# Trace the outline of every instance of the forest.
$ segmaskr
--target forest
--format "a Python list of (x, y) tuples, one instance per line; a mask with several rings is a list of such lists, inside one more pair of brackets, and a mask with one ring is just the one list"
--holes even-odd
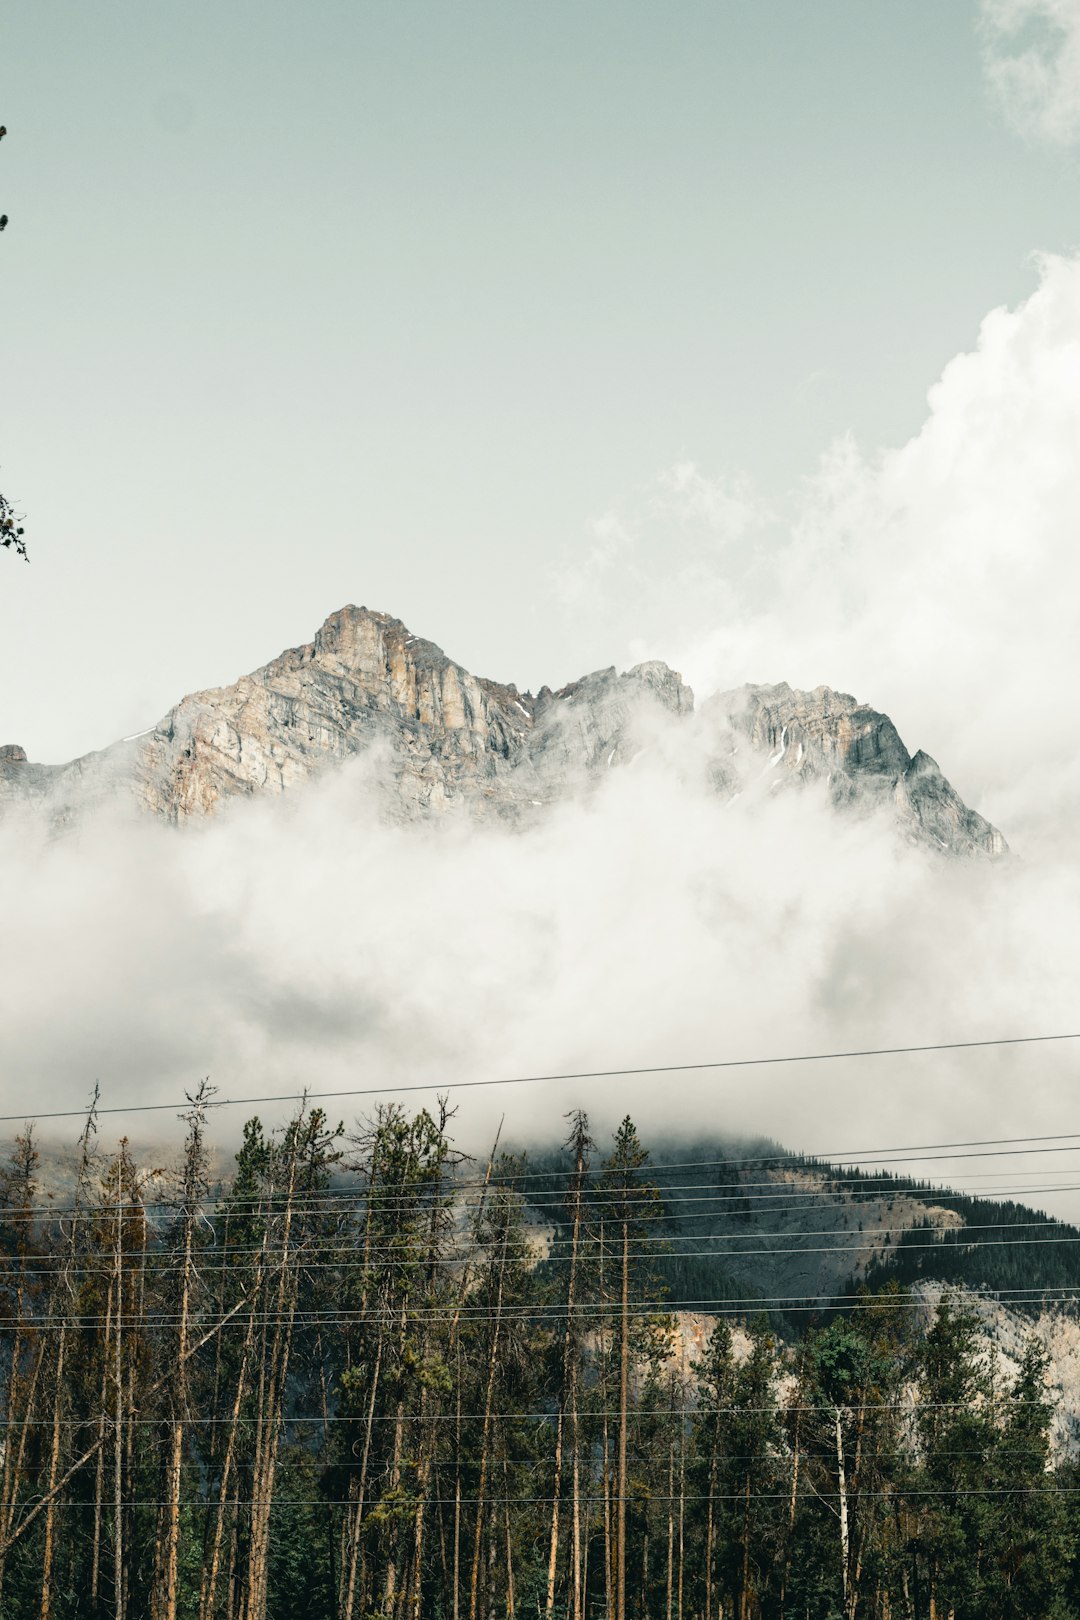
[(725, 1289), (690, 1337), (664, 1270), (676, 1247), (663, 1185), (630, 1118), (598, 1145), (583, 1112), (568, 1116), (561, 1166), (498, 1150), (469, 1160), (455, 1148), (449, 1107), (411, 1112), (389, 1103), (349, 1134), (307, 1103), (277, 1131), (249, 1119), (231, 1173), (216, 1186), (206, 1129), (213, 1096), (205, 1086), (190, 1098), (181, 1160), (168, 1168), (140, 1164), (126, 1139), (105, 1151), (90, 1109), (63, 1195), (44, 1187), (33, 1130), (17, 1136), (1, 1179), (2, 1462), (0, 1466), (0, 1617), (12, 1620), (644, 1620), (1004, 1620), (1080, 1616), (1080, 1466), (1052, 1449), (1046, 1354), (1032, 1337), (1013, 1376), (1003, 1377), (963, 1296), (946, 1289), (930, 1310), (892, 1276), (796, 1319)]

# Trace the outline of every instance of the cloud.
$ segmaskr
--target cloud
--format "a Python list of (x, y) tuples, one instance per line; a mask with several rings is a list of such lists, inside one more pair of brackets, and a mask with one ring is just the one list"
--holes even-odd
[[(228, 1095), (419, 1084), (828, 1050), (1063, 1027), (1071, 1017), (1080, 951), (1080, 878), (1073, 863), (950, 864), (897, 843), (890, 821), (841, 816), (815, 791), (777, 792), (757, 761), (734, 803), (721, 802), (706, 785), (716, 734), (704, 715), (673, 727), (634, 760), (524, 832), (450, 819), (417, 827), (387, 823), (363, 760), (283, 800), (236, 803), (212, 823), (185, 831), (97, 818), (75, 835), (47, 841), (27, 823), (0, 826), (8, 954), (0, 993), (8, 1103), (31, 1112), (73, 1104), (100, 1078), (106, 1103), (170, 1101), (205, 1073)], [(461, 1093), (461, 1137), (479, 1151), (503, 1109), (517, 1140), (558, 1137), (566, 1109), (583, 1103), (602, 1131), (631, 1109), (649, 1138), (765, 1132), (802, 1147), (828, 1149), (1060, 1127), (1067, 1086), (1047, 1053), (1004, 1052), (540, 1085)], [(170, 1115), (119, 1120), (144, 1140), (168, 1130)], [(372, 1104), (344, 1100), (329, 1107), (351, 1120)], [(234, 1137), (244, 1109), (217, 1119), (219, 1134)]]
[(707, 478), (693, 460), (684, 459), (677, 462), (658, 479), (658, 495), (654, 496), (653, 507), (660, 515), (671, 516), (685, 528), (698, 522), (712, 535), (718, 549), (726, 548), (759, 528), (768, 520), (769, 511), (746, 477)]
[(1080, 4), (1075, 0), (981, 0), (980, 11), (984, 71), (992, 92), (1014, 127), (1026, 138), (1065, 147), (1080, 138)]
[(676, 640), (686, 620), (688, 602), (715, 621), (725, 619), (737, 606), (728, 581), (738, 579), (744, 591), (760, 547), (777, 522), (769, 505), (744, 474), (705, 475), (695, 461), (684, 457), (617, 503), (590, 524), (578, 548), (565, 548), (550, 579), (552, 594), (565, 617), (588, 625), (592, 643), (599, 623), (612, 646), (618, 645), (630, 661), (648, 656), (646, 637)]
[[(1039, 286), (1017, 309), (996, 308), (983, 320), (975, 348), (952, 359), (928, 395), (928, 415), (919, 433), (901, 447), (867, 455), (850, 435), (831, 445), (812, 477), (788, 499), (786, 531), (718, 555), (705, 544), (680, 563), (683, 576), (702, 575), (694, 592), (676, 592), (677, 609), (635, 653), (670, 658), (700, 694), (749, 680), (832, 685), (889, 712), (909, 745), (931, 752), (967, 800), (996, 821), (1027, 858), (1056, 842), (1071, 850), (1080, 785), (1080, 746), (1070, 716), (1071, 695), (1080, 685), (1080, 551), (1075, 534), (1080, 493), (1080, 260), (1048, 257), (1038, 260)], [(648, 588), (638, 583), (638, 625), (650, 619)], [(652, 522), (652, 494), (640, 500), (641, 522)], [(657, 480), (656, 499), (663, 500), (670, 478)], [(658, 599), (666, 603), (667, 580), (657, 578)], [(653, 555), (664, 556), (662, 525)]]

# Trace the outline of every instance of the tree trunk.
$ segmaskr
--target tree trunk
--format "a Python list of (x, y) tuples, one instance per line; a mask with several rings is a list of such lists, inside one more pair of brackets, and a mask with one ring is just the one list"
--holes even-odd
[(678, 1620), (683, 1620), (684, 1577), (685, 1561), (685, 1427), (680, 1423), (680, 1475), (679, 1490), (678, 1567), (677, 1608)]
[(515, 1620), (515, 1593), (508, 1473), (507, 1461), (504, 1450), (503, 1463), (504, 1491), (504, 1515), (506, 1546), (507, 1602), (507, 1620)]
[(62, 1323), (57, 1346), (48, 1485), (50, 1500), (46, 1510), (44, 1544), (42, 1558), (40, 1620), (50, 1620), (52, 1609), (56, 1498), (53, 1494), (60, 1465), (61, 1427), (61, 1415), (64, 1405), (64, 1383), (67, 1334), (66, 1323)]
[(621, 1297), (620, 1324), (620, 1398), (618, 1460), (617, 1568), (616, 1575), (616, 1620), (626, 1620), (626, 1562), (627, 1486), (628, 1480), (627, 1457), (630, 1351), (629, 1344), (629, 1223), (624, 1219), (622, 1226)]
[[(98, 1425), (99, 1449), (95, 1468), (94, 1521), (91, 1575), (91, 1603), (96, 1611), (99, 1595), (104, 1503), (104, 1445), (108, 1407), (108, 1364), (107, 1355), (102, 1355), (102, 1362)], [(113, 1288), (110, 1284), (106, 1307), (104, 1343), (107, 1348), (110, 1338), (112, 1313), (114, 1306)]]
[(666, 1620), (673, 1620), (674, 1580), (675, 1482), (675, 1451), (673, 1438), (669, 1442), (667, 1549), (666, 1602)]
[[(39, 1340), (35, 1350), (31, 1370), (23, 1398), (22, 1418), (18, 1422), (18, 1446), (12, 1451), (12, 1413), (15, 1408), (13, 1395), (9, 1393), (7, 1440), (4, 1449), (4, 1462), (5, 1470), (3, 1499), (0, 1511), (0, 1591), (4, 1578), (9, 1537), (18, 1501), (19, 1491), (23, 1475), (27, 1440), (33, 1415), (40, 1374), (45, 1352), (44, 1342)], [(18, 1391), (22, 1394), (23, 1386), (21, 1380)]]
[(344, 1620), (353, 1620), (356, 1600), (358, 1560), (361, 1541), (368, 1471), (383, 1350), (381, 1329), (376, 1346), (376, 1356), (373, 1368), (356, 1503), (351, 1515), (352, 1521), (350, 1537), (348, 1576), (344, 1609)]
[(742, 1553), (740, 1604), (740, 1620), (748, 1620), (749, 1608), (750, 1562), (750, 1523), (751, 1481), (748, 1473), (745, 1479), (744, 1502), (744, 1518), (742, 1540)]
[[(21, 1483), (27, 1436), (45, 1348), (43, 1340), (35, 1344), (33, 1333), (26, 1326), (26, 1296), (25, 1261), (32, 1242), (32, 1215), (35, 1184), (33, 1174), (37, 1157), (28, 1131), (25, 1137), (18, 1139), (22, 1148), (22, 1202), (15, 1204), (12, 1212), (20, 1222), (19, 1257), (21, 1262), (14, 1311), (15, 1320), (5, 1412), (5, 1437), (2, 1475), (0, 1479), (0, 1536), (5, 1536), (10, 1529)], [(0, 1551), (0, 1592), (3, 1585), (6, 1557)], [(21, 1368), (28, 1350), (30, 1357), (30, 1368), (24, 1376)], [(13, 1443), (18, 1431), (17, 1448)]]
[[(404, 1409), (400, 1399), (395, 1412), (393, 1453), (390, 1475), (390, 1491), (396, 1492), (400, 1484), (403, 1439)], [(382, 1610), (385, 1615), (393, 1615), (397, 1584), (396, 1550), (392, 1540), (385, 1571)], [(403, 1338), (405, 1329), (403, 1321), (402, 1328)]]
[(615, 1561), (613, 1527), (613, 1513), (608, 1416), (607, 1405), (608, 1394), (605, 1387), (604, 1402), (602, 1444), (602, 1491), (604, 1558), (604, 1600), (605, 1620), (611, 1614), (615, 1584)]
[[(579, 1129), (575, 1169), (575, 1191), (562, 1363), (562, 1385), (558, 1410), (553, 1475), (553, 1495), (549, 1546), (546, 1609), (547, 1620), (552, 1620), (555, 1598), (559, 1539), (559, 1515), (563, 1466), (564, 1414), (567, 1398), (571, 1398), (574, 1414), (572, 1443), (574, 1450), (574, 1541), (573, 1578), (576, 1592), (579, 1557), (577, 1515), (577, 1457), (576, 1402), (571, 1396), (576, 1384), (577, 1335), (575, 1319), (576, 1281), (580, 1236), (584, 1168), (584, 1148)], [(575, 1596), (573, 1608), (577, 1613)]]
[(254, 1310), (247, 1323), (237, 1377), (237, 1384), (231, 1413), (221, 1476), (211, 1549), (202, 1584), (203, 1589), (200, 1598), (200, 1620), (213, 1620), (228, 1496), (238, 1439), (240, 1416), (249, 1385), (251, 1355), (254, 1342)]
[(705, 1546), (705, 1595), (704, 1620), (712, 1620), (712, 1606), (715, 1528), (715, 1510), (714, 1503), (718, 1462), (719, 1436), (719, 1416), (717, 1416), (714, 1427), (713, 1443), (710, 1452), (710, 1464), (708, 1480), (708, 1495)]
[(279, 1272), (268, 1365), (265, 1378), (265, 1397), (257, 1428), (255, 1469), (253, 1477), (246, 1620), (265, 1620), (268, 1588), (269, 1533), (278, 1448), (278, 1437), (287, 1380), (296, 1303), (291, 1242), (299, 1158), (299, 1150), (295, 1135), (289, 1150), (286, 1198), (282, 1226)]
[(453, 1593), (452, 1620), (459, 1620), (460, 1585), (461, 1515), (462, 1498), (461, 1483), (461, 1361), (459, 1344), (457, 1358), (455, 1424), (455, 1489), (453, 1543)]
[(482, 1543), (483, 1514), (486, 1492), (493, 1399), (498, 1362), (498, 1354), (502, 1323), (502, 1311), (507, 1235), (504, 1228), (503, 1252), (499, 1266), (496, 1300), (486, 1384), (477, 1497), (473, 1558), (470, 1585), (469, 1620), (476, 1620), (477, 1612)]
[(848, 1602), (849, 1584), (849, 1536), (848, 1505), (841, 1408), (835, 1408), (835, 1437), (838, 1477), (842, 1588), (845, 1608)]
[[(423, 1550), (431, 1475), (438, 1444), (437, 1435), (438, 1423), (429, 1412), (432, 1396), (426, 1382), (421, 1389), (419, 1420), (420, 1440), (417, 1474), (417, 1503), (414, 1520), (414, 1547), (412, 1581), (412, 1620), (421, 1620)], [(430, 1191), (431, 1201), (428, 1228), (427, 1281), (428, 1303), (432, 1310), (438, 1307), (440, 1265), (444, 1207), (442, 1162), (441, 1159)], [(428, 1317), (423, 1340), (423, 1355), (428, 1353), (431, 1338), (430, 1317)], [(439, 1123), (440, 1139), (444, 1138), (447, 1118), (444, 1104)]]
[(584, 1504), (584, 1531), (582, 1553), (581, 1594), (580, 1612), (583, 1617), (586, 1613), (587, 1609), (588, 1578), (589, 1568), (589, 1552), (591, 1528), (591, 1498), (587, 1497)]
[(116, 1233), (114, 1259), (114, 1285), (117, 1304), (115, 1325), (114, 1362), (114, 1398), (113, 1507), (114, 1517), (113, 1538), (114, 1620), (123, 1620), (125, 1607), (124, 1595), (123, 1480), (124, 1445), (123, 1320), (124, 1309), (123, 1238), (121, 1192), (118, 1173), (116, 1208)]
[(178, 1346), (179, 1351), (174, 1394), (174, 1418), (171, 1426), (170, 1449), (166, 1478), (166, 1524), (163, 1566), (163, 1620), (176, 1620), (180, 1524), (180, 1501), (187, 1392), (186, 1385), (188, 1326), (191, 1290), (192, 1245), (193, 1213), (185, 1221), (183, 1269), (182, 1273)]
[(780, 1620), (784, 1620), (784, 1610), (787, 1588), (790, 1578), (800, 1465), (800, 1439), (802, 1414), (800, 1409), (795, 1416), (795, 1424), (792, 1478), (784, 1559), (784, 1564), (780, 1596)]

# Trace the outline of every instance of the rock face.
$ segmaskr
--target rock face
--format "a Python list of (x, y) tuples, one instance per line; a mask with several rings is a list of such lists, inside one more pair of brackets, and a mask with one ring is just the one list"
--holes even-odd
[(910, 839), (956, 853), (1001, 856), (1008, 848), (1000, 832), (961, 800), (932, 758), (922, 751), (910, 755), (891, 720), (851, 696), (823, 686), (801, 693), (783, 683), (773, 686), (749, 686), (711, 698), (705, 707), (763, 755), (780, 780), (824, 781), (835, 804), (868, 808), (888, 804), (901, 828)]
[[(1016, 1379), (1028, 1343), (1033, 1337), (1047, 1354), (1047, 1391), (1053, 1410), (1050, 1433), (1053, 1453), (1056, 1457), (1075, 1456), (1080, 1435), (1080, 1324), (1072, 1307), (1050, 1304), (1017, 1308), (976, 1289), (960, 1287), (960, 1303), (976, 1318), (982, 1331), (998, 1388), (1006, 1388)], [(939, 1282), (915, 1283), (910, 1293), (921, 1306), (918, 1314), (924, 1324), (928, 1324), (947, 1289)]]
[[(0, 747), (0, 804), (39, 800), (59, 822), (87, 805), (120, 800), (175, 823), (207, 815), (230, 798), (285, 791), (336, 764), (375, 749), (389, 814), (410, 819), (461, 806), (473, 815), (519, 821), (630, 759), (660, 731), (691, 721), (695, 700), (681, 678), (662, 663), (645, 663), (623, 674), (608, 668), (554, 692), (545, 686), (537, 695), (473, 676), (394, 618), (351, 605), (330, 616), (311, 643), (290, 650), (233, 685), (187, 696), (151, 730), (63, 766), (33, 765), (19, 746)], [(731, 786), (728, 767), (740, 738), (769, 765), (804, 778), (825, 777), (837, 802), (871, 805), (890, 800), (903, 827), (920, 841), (961, 853), (1001, 853), (1005, 841), (988, 823), (965, 807), (927, 755), (910, 756), (888, 718), (824, 687), (808, 694), (780, 687), (751, 687), (710, 701), (698, 721), (723, 732), (714, 778), (719, 789)]]

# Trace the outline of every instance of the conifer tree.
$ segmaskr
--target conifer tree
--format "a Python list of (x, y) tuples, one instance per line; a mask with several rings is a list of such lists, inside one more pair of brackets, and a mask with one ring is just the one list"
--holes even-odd
[(644, 1274), (648, 1275), (647, 1263), (652, 1250), (652, 1223), (661, 1211), (660, 1190), (643, 1175), (650, 1156), (640, 1141), (630, 1116), (626, 1116), (616, 1132), (612, 1151), (603, 1166), (600, 1185), (605, 1230), (612, 1233), (618, 1293), (618, 1427), (614, 1537), (614, 1597), (615, 1620), (626, 1620), (628, 1469), (629, 1418), (632, 1348), (632, 1283)]

